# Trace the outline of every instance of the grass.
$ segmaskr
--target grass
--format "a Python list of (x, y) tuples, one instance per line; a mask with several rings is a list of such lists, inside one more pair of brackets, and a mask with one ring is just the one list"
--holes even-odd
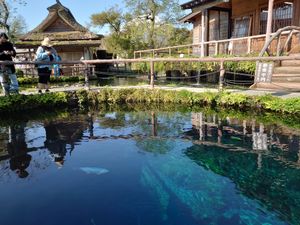
[(0, 97), (0, 111), (13, 111), (47, 106), (52, 107), (59, 105), (66, 105), (75, 104), (81, 106), (96, 106), (101, 103), (116, 104), (140, 103), (147, 104), (177, 104), (188, 108), (202, 106), (208, 106), (212, 108), (229, 109), (235, 109), (243, 112), (248, 111), (252, 111), (257, 113), (268, 112), (284, 115), (300, 115), (300, 98), (295, 98), (283, 99), (269, 95), (259, 96), (252, 96), (241, 94), (225, 92), (213, 93), (214, 92), (197, 93), (186, 91), (176, 91), (141, 89), (128, 88), (120, 89), (105, 88), (98, 91), (91, 91), (81, 90), (73, 92), (63, 93), (51, 93), (44, 95), (16, 95), (5, 97)]
[(281, 124), (293, 128), (300, 129), (300, 98), (283, 99), (269, 95), (261, 96), (251, 96), (240, 94), (224, 92), (218, 93), (207, 92), (203, 93), (196, 93), (185, 91), (174, 91), (142, 89), (127, 88), (121, 89), (104, 88), (99, 91), (90, 91), (82, 90), (70, 92), (61, 92), (49, 93), (40, 95), (36, 94), (32, 95), (13, 95), (0, 97), (0, 114), (5, 115), (6, 119), (9, 115), (24, 113), (31, 115), (32, 110), (39, 110), (54, 111), (54, 109), (66, 108), (66, 107), (86, 109), (87, 108), (97, 108), (102, 109), (104, 105), (108, 105), (112, 108), (119, 109), (126, 108), (130, 110), (136, 110), (143, 111), (152, 109), (159, 111), (183, 111), (187, 112), (208, 111), (212, 111), (224, 116), (225, 119), (228, 116), (240, 119), (244, 118), (249, 119), (254, 118), (258, 121), (268, 124)]

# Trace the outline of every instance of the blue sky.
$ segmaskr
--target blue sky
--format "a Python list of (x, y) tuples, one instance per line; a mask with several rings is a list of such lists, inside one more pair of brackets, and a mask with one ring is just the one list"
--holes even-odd
[[(125, 5), (124, 1), (118, 0), (60, 0), (63, 5), (70, 9), (77, 21), (84, 26), (88, 25), (90, 21), (90, 17), (92, 14), (101, 12), (110, 8), (116, 5), (117, 3), (120, 7)], [(48, 14), (47, 7), (52, 5), (56, 3), (56, 0), (27, 0), (27, 5), (25, 6), (18, 5), (17, 13), (24, 17), (26, 23), (29, 31), (37, 26)], [(104, 34), (108, 31), (105, 29), (98, 31), (92, 29), (93, 31)], [(190, 0), (179, 0), (180, 3), (188, 2)]]

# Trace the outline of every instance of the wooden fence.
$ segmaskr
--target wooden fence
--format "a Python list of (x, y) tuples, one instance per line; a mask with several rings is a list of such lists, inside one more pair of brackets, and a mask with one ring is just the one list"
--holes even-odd
[[(82, 65), (85, 69), (85, 78), (87, 89), (89, 86), (89, 80), (90, 72), (89, 67), (92, 65), (101, 64), (105, 64), (109, 63), (109, 64), (132, 63), (141, 63), (141, 62), (150, 64), (150, 84), (153, 89), (154, 87), (154, 75), (155, 77), (154, 64), (157, 62), (165, 62), (176, 63), (180, 62), (182, 63), (201, 62), (205, 63), (206, 62), (212, 62), (219, 63), (220, 72), (219, 79), (219, 89), (223, 89), (224, 73), (225, 75), (224, 62), (244, 62), (248, 61), (255, 62), (271, 62), (269, 61), (276, 62), (286, 60), (300, 60), (300, 55), (295, 55), (293, 56), (289, 56), (259, 57), (232, 57), (226, 58), (222, 57), (218, 58), (209, 57), (203, 58), (158, 58), (136, 59), (111, 59), (93, 60), (71, 61), (48, 62), (49, 65), (55, 64), (70, 65)], [(4, 61), (0, 61), (0, 65), (26, 65), (45, 64), (45, 62), (38, 62), (40, 63), (29, 61), (18, 62)]]

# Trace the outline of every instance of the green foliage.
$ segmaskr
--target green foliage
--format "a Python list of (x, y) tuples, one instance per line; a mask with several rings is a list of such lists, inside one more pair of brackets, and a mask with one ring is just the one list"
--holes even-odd
[(132, 58), (134, 51), (142, 49), (153, 48), (191, 43), (192, 35), (190, 31), (183, 27), (178, 27), (177, 20), (181, 12), (179, 4), (176, 0), (158, 0), (152, 1), (144, 0), (140, 1), (134, 0), (126, 0), (127, 10), (131, 13), (123, 13), (121, 9), (117, 6), (100, 13), (94, 14), (91, 17), (92, 25), (101, 28), (106, 25), (110, 28), (110, 32), (104, 39), (104, 45), (107, 51), (119, 56)]
[[(63, 76), (57, 77), (51, 76), (50, 79), (50, 83), (70, 82), (77, 82), (84, 81), (84, 76)], [(36, 84), (38, 82), (38, 78), (37, 77), (27, 76), (19, 77), (21, 76), (17, 75), (18, 76), (18, 80), (19, 84)]]
[(62, 92), (61, 93), (57, 92), (58, 93), (52, 93), (40, 95), (14, 95), (2, 97), (0, 99), (0, 112), (7, 111), (12, 111), (10, 112), (16, 111), (32, 109), (39, 108), (50, 108), (58, 106), (68, 105), (68, 98), (66, 94)]
[(225, 70), (234, 72), (238, 72), (250, 74), (255, 74), (256, 67), (256, 63), (254, 62), (246, 61), (244, 62), (228, 62), (224, 63)]
[(146, 89), (112, 89), (106, 88), (96, 92), (81, 90), (71, 93), (52, 93), (40, 95), (14, 95), (7, 97), (0, 97), (0, 111), (14, 111), (42, 107), (50, 107), (62, 105), (77, 105), (81, 107), (92, 106), (96, 106), (102, 103), (115, 104), (132, 103), (153, 104), (170, 103), (177, 104), (183, 107), (207, 106), (228, 109), (237, 109), (241, 111), (253, 111), (263, 113), (273, 112), (282, 115), (300, 115), (300, 98), (282, 99), (268, 95), (262, 96), (251, 96), (226, 92), (214, 93), (210, 92), (200, 93), (195, 93), (187, 91), (170, 91), (155, 89), (156, 90)]
[(251, 98), (245, 95), (241, 94), (232, 94), (228, 92), (221, 92), (223, 93), (219, 94), (215, 100), (216, 100), (216, 104), (223, 107), (244, 107), (250, 105), (251, 105)]
[(267, 96), (257, 97), (256, 99), (256, 103), (261, 106), (261, 107), (270, 111), (272, 111), (282, 113), (299, 113), (300, 111), (300, 98), (294, 98), (282, 99), (274, 97), (270, 95), (265, 95)]
[(16, 69), (16, 73), (17, 77), (23, 77), (24, 76), (24, 72), (22, 70), (18, 69)]
[[(175, 62), (177, 63), (171, 62), (155, 62), (154, 67), (155, 65), (155, 71), (159, 73), (163, 73), (167, 71), (168, 70), (191, 71), (192, 70), (206, 72), (211, 72), (218, 71), (219, 69), (219, 63), (213, 62)], [(227, 71), (244, 73), (249, 74), (255, 74), (256, 67), (256, 63), (254, 62), (226, 62), (225, 64), (224, 62), (225, 70)], [(150, 68), (149, 63), (133, 63), (133, 68), (140, 71), (145, 73), (149, 72)]]

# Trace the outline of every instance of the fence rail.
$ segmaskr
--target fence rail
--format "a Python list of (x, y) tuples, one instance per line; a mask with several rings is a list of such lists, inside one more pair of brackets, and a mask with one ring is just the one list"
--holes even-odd
[(89, 67), (93, 65), (111, 63), (109, 64), (130, 63), (141, 63), (141, 62), (150, 64), (150, 83), (152, 88), (154, 88), (155, 77), (154, 64), (157, 62), (184, 62), (188, 63), (193, 62), (212, 62), (219, 63), (220, 67), (219, 74), (219, 89), (223, 89), (225, 71), (224, 66), (224, 62), (233, 62), (250, 61), (254, 62), (259, 61), (271, 61), (296, 60), (300, 60), (300, 56), (295, 55), (293, 56), (285, 56), (263, 57), (239, 57), (217, 58), (210, 57), (204, 58), (158, 58), (136, 59), (113, 59), (93, 60), (71, 61), (67, 61), (40, 63), (29, 61), (16, 62), (6, 61), (0, 61), (0, 65), (29, 65), (42, 64), (46, 64), (53, 65), (51, 64), (69, 65), (73, 65), (75, 64), (84, 66), (86, 70), (85, 77), (87, 87), (89, 86), (88, 84), (90, 72), (88, 70)]

